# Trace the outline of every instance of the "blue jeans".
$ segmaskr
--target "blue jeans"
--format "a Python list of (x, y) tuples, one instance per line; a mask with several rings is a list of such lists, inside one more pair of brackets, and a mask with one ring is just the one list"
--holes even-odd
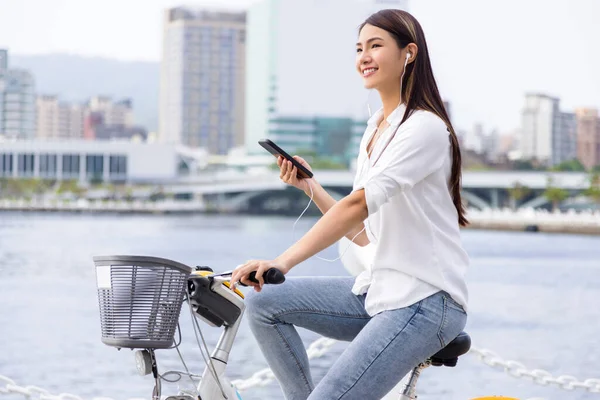
[[(467, 316), (463, 309), (445, 292), (439, 292), (408, 307), (385, 311), (370, 318), (364, 307), (365, 295), (354, 295), (351, 291), (354, 281), (354, 277), (289, 277), (282, 285), (264, 285), (261, 293), (251, 292), (246, 299), (246, 314), (252, 331), (287, 400), (381, 399), (413, 368), (441, 349), (458, 335), (465, 327)], [(351, 342), (315, 388), (311, 375), (306, 351), (295, 326), (302, 327), (333, 339)]]

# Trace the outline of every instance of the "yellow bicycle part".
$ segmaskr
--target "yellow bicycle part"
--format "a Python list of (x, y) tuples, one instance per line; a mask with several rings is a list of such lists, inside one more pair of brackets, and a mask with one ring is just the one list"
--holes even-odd
[[(193, 271), (192, 274), (197, 275), (204, 276), (208, 276), (213, 274), (213, 272), (207, 271)], [(244, 295), (241, 291), (236, 288), (234, 291), (235, 293), (243, 299), (244, 299)], [(230, 288), (230, 282), (228, 281), (223, 282), (223, 283), (226, 287)]]

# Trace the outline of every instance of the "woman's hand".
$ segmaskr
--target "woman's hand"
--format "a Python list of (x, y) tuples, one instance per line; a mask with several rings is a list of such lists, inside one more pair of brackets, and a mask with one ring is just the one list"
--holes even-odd
[[(278, 156), (277, 163), (280, 168), (280, 179), (284, 182), (297, 188), (304, 191), (307, 194), (310, 190), (307, 180), (313, 180), (313, 178), (297, 178), (297, 167), (293, 166), (292, 162), (287, 160), (283, 156)], [(302, 158), (298, 156), (293, 156), (294, 159), (307, 169), (312, 172), (310, 165)]]
[[(230, 282), (230, 286), (231, 290), (234, 290), (236, 286), (240, 282), (248, 286), (253, 286), (255, 291), (260, 292), (264, 283), (263, 274), (271, 268), (277, 268), (285, 275), (291, 268), (286, 265), (282, 262), (277, 260), (249, 260), (244, 264), (240, 265), (234, 269)], [(260, 283), (256, 283), (249, 280), (249, 274), (254, 271), (256, 271), (256, 279)]]

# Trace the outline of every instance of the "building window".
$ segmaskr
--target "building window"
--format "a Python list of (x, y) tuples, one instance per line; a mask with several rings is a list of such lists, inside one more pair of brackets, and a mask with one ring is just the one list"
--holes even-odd
[(33, 176), (34, 172), (34, 154), (18, 154), (17, 158), (18, 160), (18, 176), (25, 177), (29, 177)]
[(79, 177), (80, 165), (80, 156), (75, 154), (66, 154), (62, 156), (62, 171), (63, 179), (71, 179)]
[(109, 172), (111, 180), (125, 180), (127, 173), (127, 157), (120, 155), (111, 155), (109, 159)]
[(45, 178), (55, 178), (57, 170), (57, 156), (54, 154), (40, 154), (39, 158), (40, 168), (40, 172), (39, 170), (40, 177)]
[(86, 155), (86, 176), (88, 180), (102, 180), (103, 176), (103, 155), (92, 155)]
[(0, 154), (0, 176), (12, 176), (13, 168), (13, 155), (11, 154)]

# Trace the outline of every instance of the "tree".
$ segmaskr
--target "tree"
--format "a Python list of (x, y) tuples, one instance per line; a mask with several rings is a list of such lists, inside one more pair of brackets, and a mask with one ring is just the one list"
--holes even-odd
[(554, 186), (551, 178), (549, 177), (547, 187), (543, 194), (552, 204), (552, 211), (554, 212), (558, 210), (558, 205), (569, 197), (569, 193), (567, 190)]
[(571, 160), (565, 161), (551, 168), (553, 169), (550, 170), (557, 171), (581, 172), (585, 172), (586, 168), (578, 159), (575, 159)]
[(523, 185), (519, 182), (516, 182), (512, 187), (508, 189), (511, 205), (511, 207), (514, 211), (518, 202), (529, 194), (532, 191), (528, 187)]
[(595, 172), (590, 175), (590, 186), (582, 193), (586, 196), (590, 197), (596, 204), (600, 205), (600, 172)]
[(87, 189), (80, 187), (77, 180), (65, 180), (61, 181), (57, 190), (57, 194), (71, 193), (77, 197), (84, 195)]
[(513, 169), (517, 170), (530, 171), (534, 170), (535, 169), (532, 162), (528, 160), (515, 160), (513, 164)]
[(591, 172), (594, 173), (600, 173), (600, 164), (598, 165), (594, 165), (596, 166), (592, 167)]

